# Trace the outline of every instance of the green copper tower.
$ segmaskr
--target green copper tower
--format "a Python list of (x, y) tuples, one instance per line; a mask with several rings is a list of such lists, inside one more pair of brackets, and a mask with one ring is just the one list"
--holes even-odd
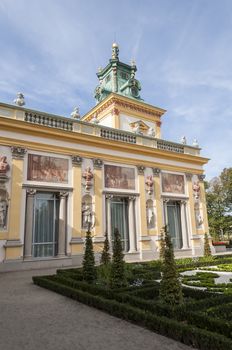
[(134, 99), (139, 100), (143, 100), (140, 96), (141, 85), (139, 81), (135, 77), (135, 73), (137, 70), (135, 62), (131, 62), (131, 65), (126, 64), (119, 61), (119, 47), (117, 43), (113, 43), (112, 48), (112, 57), (109, 61), (108, 65), (103, 69), (100, 68), (97, 74), (99, 80), (99, 84), (95, 90), (95, 98), (97, 103), (103, 100), (112, 92), (121, 95)]

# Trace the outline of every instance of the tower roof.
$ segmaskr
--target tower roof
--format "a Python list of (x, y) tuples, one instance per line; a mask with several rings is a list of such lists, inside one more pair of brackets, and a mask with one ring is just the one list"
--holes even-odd
[(139, 81), (135, 77), (135, 73), (137, 69), (135, 62), (136, 61), (132, 61), (130, 65), (120, 62), (119, 57), (119, 48), (118, 44), (114, 42), (112, 45), (112, 56), (108, 64), (105, 68), (99, 68), (97, 75), (99, 80), (99, 84), (95, 90), (95, 98), (97, 103), (105, 99), (109, 94), (113, 92), (134, 99), (139, 100), (143, 100), (140, 96), (141, 85)]

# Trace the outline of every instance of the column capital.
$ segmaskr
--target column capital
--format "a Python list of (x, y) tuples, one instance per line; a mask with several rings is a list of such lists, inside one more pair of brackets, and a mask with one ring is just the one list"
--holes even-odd
[(72, 165), (75, 166), (81, 167), (80, 166), (82, 165), (82, 161), (83, 161), (82, 157), (81, 157), (77, 155), (73, 155), (71, 156), (72, 160)]
[(36, 193), (37, 192), (36, 189), (30, 188), (29, 187), (26, 191), (27, 195), (33, 197)]
[(130, 201), (134, 201), (136, 198), (136, 196), (130, 196), (128, 197)]
[(193, 174), (191, 173), (185, 173), (186, 179), (189, 181), (193, 180), (192, 179)]
[(60, 199), (61, 198), (65, 198), (68, 197), (69, 193), (70, 192), (64, 191), (60, 191), (59, 194)]
[(103, 165), (103, 161), (100, 159), (93, 159), (94, 170), (95, 169), (101, 169)]
[(113, 195), (111, 194), (106, 194), (105, 198), (108, 199), (112, 199), (113, 197)]
[(198, 177), (199, 181), (203, 182), (205, 178), (205, 175), (201, 174), (202, 175), (198, 175)]
[(146, 168), (145, 166), (141, 165), (137, 165), (138, 173), (139, 175), (143, 175)]
[(14, 159), (23, 159), (27, 151), (26, 149), (18, 146), (13, 146), (11, 147), (12, 157)]
[(153, 175), (158, 177), (161, 171), (160, 168), (152, 168), (153, 174)]
[(184, 205), (188, 202), (186, 200), (182, 200), (180, 201), (182, 205)]

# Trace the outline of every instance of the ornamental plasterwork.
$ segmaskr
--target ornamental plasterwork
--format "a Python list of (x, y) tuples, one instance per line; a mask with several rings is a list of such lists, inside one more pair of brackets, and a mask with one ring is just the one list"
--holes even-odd
[(0, 159), (0, 231), (6, 230), (7, 228), (8, 211), (9, 203), (9, 192), (8, 194), (6, 183), (8, 182), (9, 178), (7, 175), (10, 169), (10, 165), (9, 165), (7, 160), (7, 156), (1, 154)]
[(72, 165), (75, 166), (81, 166), (83, 158), (82, 160), (82, 157), (75, 155), (73, 155), (71, 156), (72, 160)]
[(153, 175), (158, 177), (160, 174), (161, 170), (158, 168), (152, 168), (153, 174)]
[(101, 169), (103, 165), (103, 161), (100, 159), (93, 159), (93, 164), (95, 169)]
[(11, 148), (12, 156), (13, 159), (23, 159), (27, 151), (25, 148), (20, 147), (16, 146), (12, 146)]
[(146, 167), (142, 165), (138, 165), (137, 167), (139, 176), (140, 175), (143, 175)]
[(148, 177), (147, 175), (145, 180), (146, 188), (146, 189), (149, 195), (151, 195), (153, 192), (153, 188), (154, 182), (153, 177), (152, 175), (148, 175)]
[(91, 167), (87, 167), (83, 173), (82, 176), (84, 178), (85, 182), (84, 184), (85, 188), (85, 192), (90, 192), (90, 188), (91, 190), (93, 184), (92, 183), (93, 177), (94, 177), (93, 173), (91, 169)]
[(0, 156), (0, 175), (7, 175), (5, 174), (9, 171), (10, 167), (7, 161), (7, 157), (5, 156)]
[(205, 178), (205, 175), (198, 175), (199, 182), (200, 181), (202, 181), (203, 182)]

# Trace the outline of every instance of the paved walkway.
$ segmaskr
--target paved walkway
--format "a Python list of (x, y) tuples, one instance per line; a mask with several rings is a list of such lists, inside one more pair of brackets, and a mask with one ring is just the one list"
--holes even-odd
[(182, 344), (106, 314), (100, 311), (39, 287), (32, 284), (31, 279), (32, 275), (47, 274), (55, 272), (50, 270), (19, 272), (4, 273), (0, 274), (0, 349), (9, 350), (102, 350), (154, 350), (158, 349), (167, 350), (188, 350), (192, 349)]

